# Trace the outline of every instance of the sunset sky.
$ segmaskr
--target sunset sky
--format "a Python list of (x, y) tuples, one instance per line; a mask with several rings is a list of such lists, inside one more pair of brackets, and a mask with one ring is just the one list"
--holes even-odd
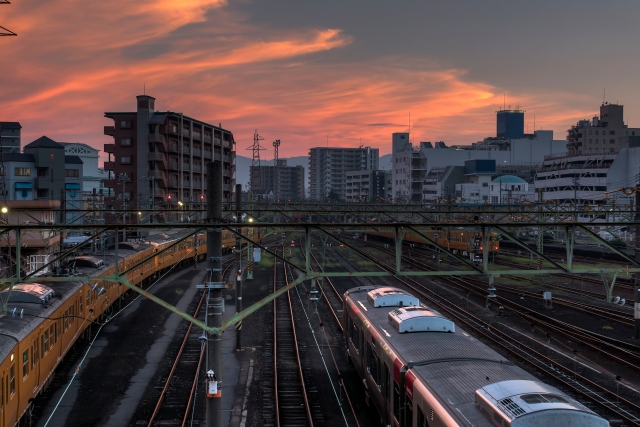
[(640, 5), (637, 0), (619, 1), (439, 1), (325, 0), (321, 1), (279, 0), (144, 0), (128, 1), (48, 0), (13, 0), (11, 5), (0, 5), (0, 25), (18, 33), (18, 37), (1, 37), (0, 121), (20, 121), (23, 127), (23, 145), (44, 134), (58, 141), (83, 142), (100, 149), (110, 140), (101, 130), (111, 122), (102, 116), (105, 111), (132, 111), (136, 95), (144, 91), (157, 98), (156, 109), (175, 111), (222, 126), (234, 132), (239, 155), (249, 156), (254, 128), (265, 138), (266, 158), (272, 158), (271, 141), (281, 139), (280, 157), (306, 155), (312, 146), (337, 146), (369, 145), (380, 148), (382, 155), (390, 152), (391, 133), (408, 130), (410, 113), (413, 141), (444, 141), (450, 144), (468, 144), (495, 134), (495, 111), (504, 104), (525, 108), (527, 129), (532, 132), (534, 113), (537, 128), (554, 129), (556, 139), (564, 139), (566, 129), (580, 119), (593, 117), (602, 101), (605, 86), (607, 101), (625, 104), (625, 117), (631, 125), (640, 126), (640, 54), (638, 50)]

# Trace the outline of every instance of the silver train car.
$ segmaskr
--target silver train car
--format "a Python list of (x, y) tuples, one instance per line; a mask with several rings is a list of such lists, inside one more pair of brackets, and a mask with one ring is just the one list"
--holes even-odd
[(350, 359), (365, 384), (367, 402), (378, 410), (382, 425), (394, 427), (486, 427), (532, 427), (553, 426), (607, 427), (609, 422), (558, 389), (539, 381), (530, 374), (506, 361), (503, 357), (455, 325), (452, 321), (421, 303), (413, 296), (398, 288), (365, 286), (351, 289), (344, 294), (345, 342)]

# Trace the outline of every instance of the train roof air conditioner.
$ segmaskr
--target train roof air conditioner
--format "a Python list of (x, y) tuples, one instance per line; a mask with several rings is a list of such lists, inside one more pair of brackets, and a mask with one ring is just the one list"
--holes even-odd
[(391, 287), (383, 287), (381, 288), (377, 288), (372, 290), (367, 293), (367, 298), (370, 304), (374, 307), (392, 307), (415, 306), (419, 305), (419, 300), (415, 297), (406, 293), (399, 289)]
[(413, 332), (455, 332), (455, 326), (452, 321), (444, 317), (439, 313), (422, 306), (395, 309), (388, 313), (388, 322), (400, 333)]

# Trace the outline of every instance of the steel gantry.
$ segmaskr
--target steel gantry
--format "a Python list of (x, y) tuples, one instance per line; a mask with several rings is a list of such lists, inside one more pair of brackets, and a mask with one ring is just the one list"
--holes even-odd
[[(299, 273), (294, 282), (238, 313), (218, 327), (208, 326), (140, 288), (129, 283), (126, 276), (132, 270), (211, 226), (211, 222), (199, 220), (201, 211), (196, 209), (183, 210), (189, 223), (138, 224), (118, 223), (119, 218), (134, 218), (151, 210), (104, 211), (113, 217), (113, 223), (99, 226), (79, 224), (25, 224), (17, 221), (0, 225), (0, 237), (7, 234), (16, 236), (14, 242), (18, 255), (22, 244), (19, 237), (28, 232), (78, 233), (82, 232), (91, 234), (86, 241), (68, 250), (61, 250), (45, 265), (22, 276), (19, 267), (13, 276), (0, 279), (2, 286), (7, 287), (33, 280), (35, 274), (50, 266), (59, 265), (74, 252), (90, 250), (92, 242), (106, 233), (129, 231), (151, 232), (172, 230), (186, 232), (170, 246), (135, 264), (100, 279), (124, 285), (212, 333), (217, 333), (228, 328), (303, 281), (327, 277), (442, 276), (478, 276), (490, 278), (502, 275), (529, 276), (562, 273), (601, 275), (606, 287), (612, 288), (616, 278), (624, 274), (640, 273), (640, 262), (619, 245), (601, 237), (600, 231), (640, 226), (640, 221), (629, 206), (616, 206), (615, 221), (610, 220), (613, 211), (603, 207), (580, 211), (559, 209), (547, 204), (497, 206), (417, 205), (321, 204), (316, 203), (278, 204), (247, 202), (241, 209), (249, 218), (240, 230), (232, 216), (237, 214), (233, 206), (223, 206), (222, 217), (214, 221), (216, 227), (229, 232), (251, 247), (256, 247), (289, 265)], [(310, 264), (311, 240), (316, 237), (323, 241), (344, 246), (362, 257), (371, 268), (360, 271), (325, 272), (312, 270)], [(403, 242), (411, 234), (413, 242), (419, 242), (456, 262), (457, 267), (448, 270), (437, 268), (426, 270), (402, 268)], [(489, 262), (488, 237), (494, 234), (539, 261), (538, 268), (502, 268)], [(434, 230), (469, 231), (483, 236), (483, 255), (480, 263), (452, 251), (434, 238)], [(276, 253), (255, 238), (262, 235), (278, 232), (292, 233), (304, 238), (305, 264), (301, 265)], [(579, 235), (616, 255), (628, 265), (611, 264), (604, 268), (592, 265), (576, 266), (574, 260), (575, 237)], [(394, 236), (395, 244), (388, 249), (395, 251), (394, 264), (387, 264), (356, 247), (354, 237), (376, 232)], [(559, 261), (551, 258), (535, 244), (529, 244), (521, 238), (523, 229), (562, 237), (566, 259)], [(38, 276), (38, 282), (69, 281), (71, 277)], [(13, 214), (17, 218), (33, 217), (27, 208)], [(72, 280), (95, 281), (95, 276), (73, 276)], [(582, 216), (591, 215), (591, 221), (575, 221)], [(631, 243), (629, 249), (637, 249)], [(608, 276), (614, 276), (610, 284)]]

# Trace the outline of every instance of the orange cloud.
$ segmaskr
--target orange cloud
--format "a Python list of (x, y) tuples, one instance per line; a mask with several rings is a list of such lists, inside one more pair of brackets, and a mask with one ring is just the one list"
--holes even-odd
[[(297, 28), (273, 30), (248, 22), (245, 17), (229, 10), (224, 0), (161, 0), (93, 2), (82, 0), (59, 0), (52, 2), (25, 1), (7, 6), (6, 26), (19, 33), (19, 37), (1, 41), (6, 57), (13, 58), (11, 66), (3, 68), (3, 83), (0, 87), (2, 119), (22, 122), (25, 144), (44, 134), (61, 141), (81, 141), (99, 148), (110, 139), (102, 134), (102, 126), (110, 122), (103, 117), (104, 111), (129, 110), (135, 107), (134, 98), (146, 86), (147, 93), (157, 97), (156, 108), (178, 111), (212, 123), (220, 123), (234, 132), (241, 156), (249, 145), (255, 128), (268, 139), (282, 139), (281, 156), (306, 155), (310, 147), (328, 144), (338, 146), (371, 145), (389, 153), (391, 133), (408, 129), (408, 114), (411, 113), (413, 140), (444, 140), (449, 143), (471, 143), (495, 133), (494, 111), (501, 105), (503, 89), (469, 79), (464, 70), (436, 67), (421, 59), (404, 58), (336, 59), (329, 52), (349, 53), (354, 47), (353, 38), (343, 30), (332, 28)], [(511, 94), (511, 102), (539, 109), (536, 123), (562, 130), (578, 119), (591, 115), (547, 102), (548, 97), (541, 93)]]

